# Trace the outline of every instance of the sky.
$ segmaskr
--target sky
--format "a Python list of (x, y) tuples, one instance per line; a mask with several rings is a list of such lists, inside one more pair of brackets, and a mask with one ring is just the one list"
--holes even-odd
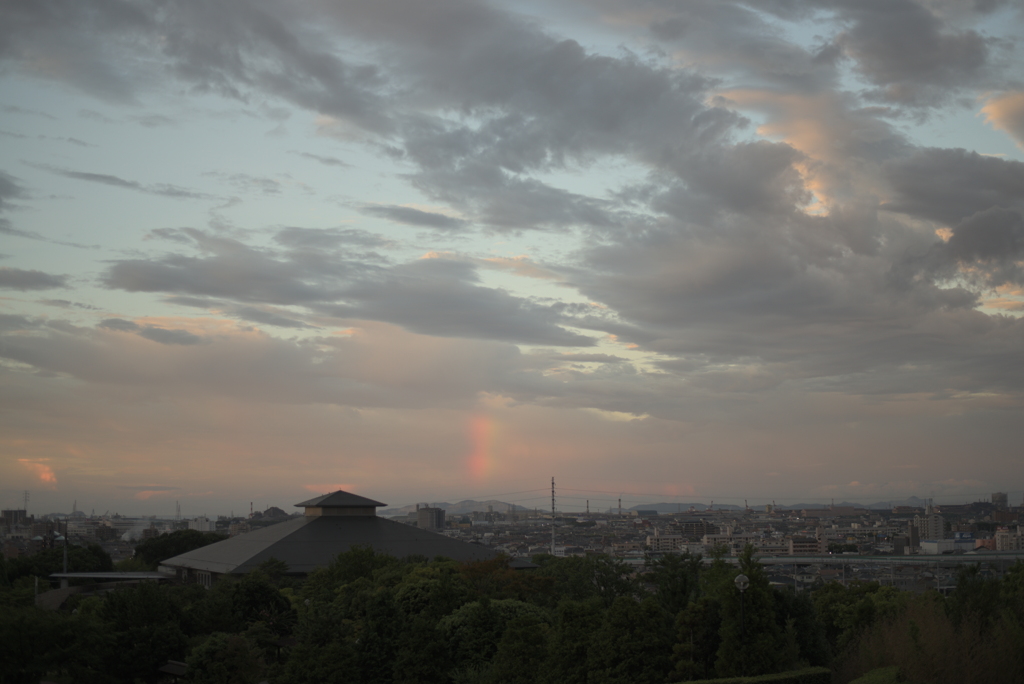
[(489, 498), (547, 508), (551, 476), (566, 509), (650, 502), (883, 501), (916, 495), (959, 504), (1002, 491), (1021, 502), (1024, 383), (1024, 3), (998, 0), (534, 0), (229, 0), (9, 0), (0, 5), (0, 505), (18, 508), (27, 489), (30, 513), (78, 510), (143, 515), (238, 513), (294, 503), (339, 487), (392, 504)]

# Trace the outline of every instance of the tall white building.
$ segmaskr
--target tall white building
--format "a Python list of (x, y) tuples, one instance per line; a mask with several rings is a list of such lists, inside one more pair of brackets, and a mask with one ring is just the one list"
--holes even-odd
[(941, 514), (935, 512), (929, 500), (924, 516), (915, 516), (914, 521), (914, 525), (918, 530), (920, 540), (942, 540), (945, 536), (945, 529), (944, 520)]
[(441, 508), (430, 507), (418, 508), (417, 515), (418, 528), (437, 532), (442, 532), (445, 528), (445, 510)]
[(1024, 541), (1018, 529), (1013, 531), (1004, 528), (996, 531), (994, 537), (995, 541), (996, 551), (1017, 551), (1024, 550)]
[(204, 516), (200, 516), (188, 522), (188, 526), (190, 530), (195, 530), (203, 532), (211, 532), (216, 531), (216, 523)]

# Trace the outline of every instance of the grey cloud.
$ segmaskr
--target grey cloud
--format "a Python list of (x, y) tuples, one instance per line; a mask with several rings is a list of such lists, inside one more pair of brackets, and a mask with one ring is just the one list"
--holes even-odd
[(50, 2), (34, 2), (30, 0), (16, 0), (4, 3), (0, 21), (0, 59), (19, 61), (25, 68), (45, 77), (58, 78), (73, 86), (115, 101), (132, 101), (135, 86), (125, 73), (131, 60), (120, 60), (113, 41), (95, 40), (94, 35), (108, 32), (112, 35), (152, 30), (152, 19), (145, 6), (119, 0), (106, 0), (102, 2), (80, 2), (65, 0)]
[(394, 247), (395, 243), (390, 239), (383, 236), (358, 229), (322, 229), (295, 227), (288, 227), (275, 232), (274, 241), (283, 246), (294, 249), (309, 249), (338, 248), (344, 245), (351, 245), (370, 248), (378, 247), (383, 248)]
[[(0, 214), (11, 209), (11, 200), (25, 197), (27, 193), (15, 177), (0, 170)], [(36, 234), (12, 228), (10, 220), (0, 215), (0, 234), (4, 234), (33, 239), (45, 239)]]
[(252, 307), (239, 307), (229, 310), (230, 314), (237, 317), (251, 322), (285, 328), (302, 329), (320, 329), (316, 326), (313, 326), (291, 318), (269, 311), (259, 309)]
[[(498, 289), (479, 286), (474, 264), (446, 259), (423, 259), (390, 267), (371, 268), (305, 248), (276, 255), (192, 230), (186, 231), (209, 256), (197, 257), (174, 254), (152, 260), (142, 259), (123, 260), (112, 264), (102, 279), (106, 287), (131, 291), (160, 292), (183, 297), (182, 304), (206, 305), (210, 297), (250, 304), (238, 310), (224, 304), (227, 313), (266, 324), (297, 327), (303, 323), (255, 308), (256, 304), (301, 305), (319, 313), (342, 318), (387, 321), (417, 332), (448, 337), (465, 337), (567, 346), (593, 346), (593, 340), (560, 327), (573, 321), (558, 307), (539, 304)], [(310, 237), (309, 233), (286, 231), (284, 242), (297, 237), (303, 245)]]
[(114, 123), (115, 120), (100, 113), (93, 110), (85, 109), (81, 109), (78, 115), (85, 119), (99, 121), (103, 123)]
[(351, 165), (335, 157), (315, 154), (306, 152), (293, 151), (292, 153), (306, 158), (312, 159), (328, 166), (345, 167), (350, 167)]
[[(13, 113), (40, 117), (52, 120), (56, 120), (56, 117), (41, 111), (30, 109), (28, 109), (13, 105), (4, 105), (0, 107), (0, 111), (7, 113)], [(2, 46), (0, 46), (0, 50), (4, 50)]]
[(184, 330), (176, 329), (166, 329), (150, 326), (146, 326), (137, 333), (142, 337), (161, 344), (172, 345), (191, 345), (198, 344), (204, 341), (204, 338)]
[(618, 356), (606, 354), (596, 354), (575, 353), (571, 354), (559, 354), (555, 358), (568, 361), (582, 363), (623, 363), (628, 360)]
[(175, 121), (169, 117), (158, 114), (145, 114), (141, 115), (132, 116), (131, 119), (143, 126), (151, 128), (175, 124)]
[[(325, 48), (320, 32), (296, 20), (296, 7), (255, 1), (220, 5), (199, 5), (186, 1), (133, 3), (122, 0), (56, 0), (48, 4), (18, 0), (4, 4), (0, 22), (0, 58), (12, 61), (31, 71), (40, 63), (49, 66), (38, 75), (59, 79), (100, 97), (116, 101), (130, 101), (168, 72), (200, 91), (216, 92), (232, 98), (245, 99), (251, 90), (265, 91), (304, 107), (353, 121), (370, 130), (387, 130), (388, 120), (372, 91), (382, 80), (375, 66), (348, 65)], [(138, 52), (139, 46), (151, 45), (154, 51), (144, 55)], [(143, 124), (165, 122), (146, 119)]]
[(90, 310), (99, 310), (99, 307), (88, 304), (59, 299), (49, 299), (45, 300), (38, 300), (42, 303), (48, 305), (66, 309), (71, 308), (76, 308)]
[(21, 331), (38, 327), (37, 323), (24, 316), (19, 315), (5, 314), (0, 313), (0, 332)]
[[(52, 140), (69, 143), (81, 147), (96, 147), (96, 145), (91, 144), (76, 138), (70, 137), (57, 137), (40, 134), (34, 137), (40, 140)], [(27, 139), (31, 136), (15, 133), (8, 131), (0, 131), (0, 135), (21, 139)]]
[(23, 197), (27, 194), (22, 186), (21, 186), (16, 178), (0, 170), (0, 211), (4, 211), (10, 209), (10, 200)]
[(267, 195), (272, 195), (279, 194), (283, 187), (281, 182), (273, 178), (257, 176), (244, 173), (233, 173), (209, 172), (203, 175), (215, 177), (220, 179), (230, 184), (243, 191), (247, 192), (252, 191)]
[(907, 157), (889, 162), (883, 168), (884, 174), (896, 193), (895, 198), (883, 208), (934, 220), (949, 226), (955, 226), (964, 218), (993, 207), (1024, 207), (1024, 163), (984, 156), (961, 149), (924, 148)]
[(186, 232), (175, 228), (157, 228), (149, 231), (146, 235), (144, 239), (158, 239), (176, 242), (183, 244), (192, 244), (193, 241)]
[(136, 181), (126, 180), (114, 175), (70, 170), (41, 164), (31, 164), (31, 165), (64, 177), (147, 193), (182, 199), (208, 199), (212, 197), (207, 194), (193, 191), (168, 184), (156, 184), (146, 185)]
[(948, 89), (968, 85), (977, 81), (988, 60), (988, 45), (991, 41), (972, 30), (951, 30), (932, 12), (912, 0), (852, 0), (843, 4), (842, 13), (854, 21), (852, 28), (839, 36), (837, 42), (846, 54), (856, 60), (858, 70), (871, 82), (881, 87), (875, 94), (877, 98), (911, 106), (931, 105), (949, 98)]
[(104, 284), (110, 288), (136, 292), (159, 292), (233, 298), (244, 301), (290, 304), (330, 299), (337, 295), (337, 290), (318, 283), (310, 284), (303, 279), (303, 269), (294, 265), (264, 257), (253, 252), (206, 258), (172, 255), (156, 261), (141, 259), (119, 261), (111, 266), (103, 278)]
[(216, 300), (198, 297), (178, 296), (171, 296), (164, 299), (167, 303), (190, 307), (208, 309), (223, 306), (223, 302)]
[[(91, 335), (89, 330), (68, 326), (42, 329), (32, 336), (0, 334), (0, 357), (35, 366), (37, 372), (66, 374), (93, 384), (93, 392), (110, 392), (115, 396), (127, 389), (133, 397), (188, 399), (197, 396), (233, 397), (243, 401), (275, 405), (320, 404), (407, 408), (472, 407), (481, 390), (526, 396), (560, 385), (532, 371), (514, 345), (488, 341), (426, 338), (378, 323), (364, 323), (360, 335), (348, 337), (334, 335), (310, 340), (284, 340), (265, 335), (218, 335), (198, 344), (131, 345), (129, 335)], [(0, 314), (0, 330), (20, 331), (34, 324), (28, 320), (6, 320)]]
[[(713, 0), (682, 3), (666, 2), (652, 2), (647, 4), (657, 8), (657, 17), (647, 24), (651, 34), (657, 39), (698, 58), (713, 72), (721, 73), (742, 69), (747, 76), (770, 86), (781, 86), (804, 91), (810, 91), (833, 85), (836, 79), (834, 60), (821, 51), (811, 52), (787, 40), (766, 19), (763, 13), (745, 4)], [(606, 12), (622, 13), (622, 19), (629, 20), (630, 7), (610, 1), (599, 3)], [(794, 12), (784, 12), (787, 19), (795, 19)], [(807, 10), (801, 10), (795, 14), (803, 14)]]
[(566, 346), (593, 346), (593, 339), (563, 329), (557, 325), (565, 320), (550, 307), (538, 305), (500, 290), (474, 285), (475, 268), (465, 262), (442, 259), (424, 259), (392, 269), (384, 279), (357, 284), (346, 291), (344, 297), (352, 303), (318, 307), (322, 312), (343, 318), (361, 318), (391, 322), (416, 332), (444, 337), (464, 337)]
[(1024, 211), (992, 207), (968, 217), (955, 227), (948, 241), (933, 246), (928, 252), (916, 257), (909, 257), (894, 267), (892, 277), (903, 283), (922, 275), (941, 280), (955, 279), (988, 289), (1008, 284), (1024, 285), (1024, 268), (1020, 265), (1024, 257)]
[(141, 329), (139, 325), (133, 322), (118, 318), (110, 318), (102, 321), (97, 327), (112, 330), (128, 332), (134, 332)]
[(109, 330), (134, 333), (146, 339), (163, 344), (172, 345), (190, 345), (202, 343), (205, 339), (182, 329), (167, 329), (149, 325), (141, 326), (134, 322), (118, 318), (110, 318), (102, 321), (97, 327)]
[(715, 205), (748, 214), (775, 214), (784, 213), (810, 201), (810, 194), (793, 164), (805, 158), (802, 154), (787, 144), (759, 141), (750, 143), (744, 143), (686, 160), (677, 172), (688, 182), (690, 189), (710, 196)]
[(369, 205), (364, 207), (360, 210), (364, 213), (384, 218), (401, 223), (440, 229), (460, 229), (467, 226), (467, 222), (463, 220), (436, 213), (423, 211), (415, 208), (395, 205), (387, 205), (381, 206)]
[(287, 8), (274, 4), (198, 5), (179, 1), (168, 7), (161, 27), (166, 37), (164, 52), (172, 60), (174, 72), (181, 78), (202, 88), (234, 97), (243, 97), (246, 89), (257, 88), (274, 94), (304, 107), (353, 121), (370, 130), (379, 131), (388, 129), (389, 121), (372, 90), (383, 78), (373, 66), (350, 66), (335, 56), (324, 46), (318, 32), (296, 33), (300, 24), (285, 19)]
[(966, 219), (954, 229), (953, 234), (947, 244), (949, 254), (959, 260), (989, 262), (993, 261), (1018, 260), (1024, 253), (1024, 217), (1021, 212), (999, 208), (990, 208)]
[(660, 68), (628, 55), (618, 58), (591, 54), (573, 40), (556, 40), (517, 18), (474, 3), (455, 2), (432, 5), (428, 17), (416, 4), (397, 1), (366, 8), (353, 4), (335, 6), (340, 29), (385, 39), (403, 61), (393, 60), (397, 72), (413, 76), (418, 85), (411, 98), (433, 106), (438, 92), (465, 111), (478, 114), (473, 125), (433, 119), (423, 114), (401, 120), (406, 158), (420, 167), (411, 180), (431, 198), (452, 205), (477, 221), (508, 229), (564, 227), (570, 225), (610, 227), (623, 223), (613, 207), (593, 198), (578, 196), (523, 175), (532, 171), (562, 169), (574, 163), (589, 166), (605, 155), (623, 155), (656, 167), (665, 167), (685, 154), (716, 144), (745, 119), (725, 109), (705, 106), (704, 95), (711, 82), (690, 73)]
[(50, 169), (55, 173), (70, 178), (130, 189), (139, 190), (143, 189), (142, 184), (135, 181), (128, 181), (112, 175), (56, 169)]
[(40, 290), (66, 287), (66, 277), (53, 275), (36, 270), (26, 270), (9, 267), (0, 267), (0, 288), (12, 289), (24, 291), (29, 290)]

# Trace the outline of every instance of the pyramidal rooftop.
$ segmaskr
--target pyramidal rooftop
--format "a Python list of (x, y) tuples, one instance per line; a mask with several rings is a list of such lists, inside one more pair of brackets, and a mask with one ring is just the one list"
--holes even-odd
[(330, 564), (337, 555), (357, 546), (368, 546), (379, 552), (399, 558), (414, 556), (433, 558), (440, 556), (460, 562), (490, 560), (498, 556), (495, 550), (377, 516), (376, 508), (387, 504), (343, 491), (336, 491), (295, 505), (305, 509), (305, 516), (294, 518), (208, 545), (162, 561), (161, 571), (175, 574), (182, 581), (199, 583), (209, 586), (216, 577), (229, 574), (238, 575), (247, 573), (271, 558), (283, 561), (292, 575), (303, 575)]
[(341, 490), (295, 504), (294, 505), (305, 509), (305, 516), (309, 517), (332, 516), (376, 516), (376, 508), (386, 506), (387, 504)]

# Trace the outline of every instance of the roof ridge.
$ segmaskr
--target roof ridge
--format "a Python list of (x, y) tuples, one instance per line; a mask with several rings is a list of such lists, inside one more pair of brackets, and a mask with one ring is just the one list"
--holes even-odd
[(336, 507), (340, 508), (357, 507), (380, 507), (388, 505), (365, 497), (342, 490), (337, 491), (326, 494), (295, 504), (296, 507), (326, 507), (331, 508)]

